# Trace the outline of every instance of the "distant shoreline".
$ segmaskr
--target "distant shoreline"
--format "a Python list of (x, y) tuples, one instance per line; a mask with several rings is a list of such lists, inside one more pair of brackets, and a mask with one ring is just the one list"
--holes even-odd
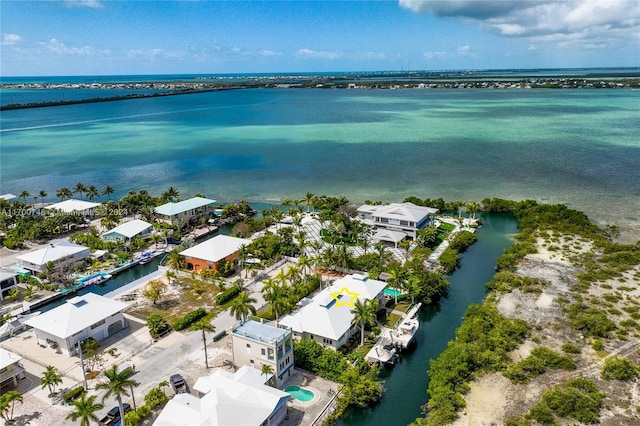
[(386, 89), (390, 90), (407, 89), (575, 89), (640, 89), (640, 77), (635, 75), (626, 75), (606, 78), (598, 75), (576, 76), (532, 77), (507, 78), (503, 76), (496, 78), (487, 77), (451, 75), (429, 76), (407, 73), (405, 77), (399, 76), (389, 79), (366, 78), (362, 76), (316, 76), (289, 78), (282, 76), (277, 79), (256, 78), (250, 81), (232, 83), (202, 79), (194, 81), (132, 82), (122, 83), (0, 83), (0, 89), (9, 89), (20, 90), (24, 89), (83, 90), (99, 89), (106, 90), (160, 90), (153, 93), (133, 93), (122, 95), (82, 99), (46, 101), (23, 103), (13, 103), (0, 106), (2, 111), (82, 104), (202, 93), (214, 91), (259, 88), (307, 88), (330, 89)]

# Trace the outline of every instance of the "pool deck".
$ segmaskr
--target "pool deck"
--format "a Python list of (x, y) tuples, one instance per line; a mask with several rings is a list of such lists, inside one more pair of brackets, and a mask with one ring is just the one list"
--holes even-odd
[[(291, 398), (287, 401), (288, 412), (287, 419), (280, 425), (285, 426), (297, 426), (299, 425), (308, 426), (316, 424), (322, 424), (322, 420), (326, 415), (332, 411), (332, 407), (327, 407), (334, 402), (336, 392), (338, 388), (338, 384), (303, 370), (296, 369), (295, 374), (283, 385), (283, 389), (289, 386), (298, 386), (302, 389), (308, 390), (314, 393), (314, 398), (310, 401), (304, 402)], [(332, 395), (330, 389), (334, 392)]]

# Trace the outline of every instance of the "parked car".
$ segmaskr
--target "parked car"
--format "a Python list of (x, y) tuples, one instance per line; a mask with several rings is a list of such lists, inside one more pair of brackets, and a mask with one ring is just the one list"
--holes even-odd
[[(115, 406), (107, 413), (105, 417), (101, 419), (99, 424), (102, 426), (115, 426), (120, 424), (121, 418), (119, 406)], [(125, 414), (131, 411), (131, 406), (127, 403), (123, 403), (123, 409)]]
[(188, 387), (187, 387), (186, 383), (183, 378), (180, 374), (175, 374), (170, 377), (170, 383), (173, 389), (176, 394), (183, 393), (189, 393)]

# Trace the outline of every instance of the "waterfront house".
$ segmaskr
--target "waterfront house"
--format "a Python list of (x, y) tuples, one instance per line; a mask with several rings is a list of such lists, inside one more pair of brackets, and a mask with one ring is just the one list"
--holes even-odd
[(196, 425), (201, 426), (278, 426), (287, 418), (287, 404), (290, 394), (266, 385), (267, 377), (255, 368), (243, 366), (234, 374), (217, 367), (209, 376), (200, 377), (193, 387), (202, 397), (187, 393), (176, 394), (166, 405), (153, 424), (155, 426)]
[(418, 206), (409, 202), (404, 203), (393, 203), (386, 205), (362, 205), (357, 210), (359, 218), (378, 232), (374, 235), (374, 239), (390, 242), (397, 246), (398, 240), (404, 233), (404, 238), (415, 239), (418, 230), (424, 228), (435, 221), (435, 216), (438, 210), (433, 208)]
[(215, 200), (199, 197), (194, 197), (187, 200), (174, 203), (175, 202), (170, 202), (157, 207), (154, 210), (159, 220), (161, 220), (173, 224), (179, 222), (186, 224), (192, 223), (199, 218), (203, 216), (207, 216), (214, 213), (214, 208)]
[(97, 208), (102, 204), (81, 200), (70, 199), (47, 206), (44, 208), (53, 213), (58, 212), (69, 215), (80, 215), (88, 217), (92, 217), (95, 216)]
[(2, 199), (10, 203), (14, 202), (18, 200), (18, 198), (17, 196), (13, 194), (8, 193), (6, 194), (0, 195), (0, 199)]
[(9, 293), (13, 289), (17, 289), (18, 285), (17, 274), (18, 273), (5, 270), (0, 270), (0, 301), (4, 300)]
[(222, 262), (236, 262), (240, 248), (250, 244), (252, 240), (222, 235), (218, 235), (214, 237), (179, 253), (185, 258), (185, 265), (188, 270), (198, 272), (205, 269), (218, 270)]
[(152, 225), (149, 223), (139, 219), (134, 219), (121, 224), (110, 230), (109, 230), (102, 234), (102, 238), (107, 241), (119, 241), (126, 242), (137, 236), (144, 238), (150, 237), (152, 232)]
[(275, 379), (275, 385), (280, 386), (293, 374), (294, 368), (292, 333), (291, 329), (281, 325), (277, 326), (252, 320), (248, 320), (234, 327), (231, 335), (232, 339), (233, 360), (235, 365), (243, 366), (247, 365), (259, 369), (264, 365), (270, 365)]
[(354, 322), (354, 314), (351, 312), (356, 301), (374, 300), (380, 303), (386, 283), (376, 280), (370, 279), (362, 275), (355, 274), (345, 276), (323, 290), (311, 299), (303, 299), (301, 308), (279, 320), (279, 324), (292, 328), (294, 338), (298, 340), (307, 338), (312, 339), (328, 348), (338, 349), (346, 343), (351, 336), (359, 332), (359, 325)]
[(40, 249), (16, 257), (18, 263), (22, 268), (35, 273), (41, 273), (47, 271), (47, 265), (50, 261), (54, 269), (60, 269), (66, 267), (72, 267), (90, 256), (90, 248), (66, 241), (59, 242), (50, 244)]
[(1, 389), (3, 394), (7, 389), (3, 388), (7, 382), (12, 381), (14, 386), (17, 386), (17, 379), (25, 379), (25, 371), (21, 364), (19, 363), (22, 357), (0, 347), (0, 391)]
[(122, 311), (129, 305), (125, 303), (92, 293), (87, 294), (69, 299), (63, 304), (53, 309), (28, 320), (24, 322), (35, 330), (37, 345), (59, 349), (64, 355), (73, 356), (77, 351), (77, 344), (90, 337), (99, 341), (109, 337), (128, 326)]

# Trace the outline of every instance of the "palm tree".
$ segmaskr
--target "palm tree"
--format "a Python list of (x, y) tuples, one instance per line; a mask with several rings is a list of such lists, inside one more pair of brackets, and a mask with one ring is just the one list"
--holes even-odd
[(129, 396), (129, 392), (133, 393), (132, 388), (139, 385), (138, 382), (129, 378), (131, 373), (128, 369), (121, 371), (119, 371), (117, 364), (113, 364), (111, 368), (103, 373), (109, 380), (96, 384), (96, 390), (107, 390), (102, 399), (103, 403), (108, 397), (115, 396), (116, 400), (117, 400), (122, 421), (122, 426), (124, 426), (124, 409), (122, 400), (122, 396)]
[(355, 301), (354, 307), (351, 311), (354, 315), (354, 322), (360, 323), (361, 331), (361, 339), (360, 346), (364, 346), (364, 329), (366, 324), (371, 324), (375, 322), (376, 318), (377, 302), (368, 299), (363, 302), (359, 299)]
[(107, 195), (108, 199), (109, 201), (110, 199), (110, 195), (111, 195), (116, 191), (110, 186), (108, 185), (107, 184), (101, 194), (103, 195)]
[[(165, 380), (164, 380), (160, 382), (159, 381), (158, 388), (159, 388), (163, 390), (164, 393), (164, 387), (169, 387), (169, 382)], [(166, 396), (166, 393), (165, 394)]]
[[(14, 405), (16, 401), (22, 403), (23, 399), (22, 394), (17, 391), (13, 390), (5, 393), (0, 397), (0, 415), (4, 420), (11, 421), (13, 418), (13, 411)], [(10, 410), (10, 414), (7, 418), (7, 414)]]
[(179, 198), (180, 193), (179, 193), (178, 189), (173, 186), (171, 186), (162, 194), (162, 198), (169, 202), (176, 202)]
[(243, 291), (233, 300), (230, 306), (230, 313), (235, 316), (235, 318), (244, 322), (250, 313), (254, 315), (256, 314), (256, 309), (253, 305), (253, 303), (256, 303), (256, 299), (250, 297), (247, 293)]
[(26, 204), (26, 199), (30, 197), (31, 196), (29, 192), (25, 190), (23, 190), (18, 197), (23, 199), (23, 203), (24, 201)]
[(86, 189), (86, 194), (89, 200), (92, 200), (100, 195), (99, 190), (93, 185), (92, 185), (87, 188)]
[(48, 195), (48, 193), (46, 191), (42, 190), (40, 190), (38, 194), (39, 197), (43, 205), (44, 205), (44, 200)]
[(413, 305), (415, 302), (415, 297), (420, 295), (422, 291), (422, 281), (419, 275), (412, 274), (406, 282), (404, 287), (411, 299)]
[(399, 265), (395, 265), (394, 267), (390, 269), (388, 281), (396, 291), (394, 294), (395, 304), (397, 304), (397, 298), (398, 290), (403, 284), (405, 276), (405, 272)]
[(310, 258), (306, 256), (300, 256), (298, 260), (298, 265), (301, 269), (303, 274), (303, 281), (306, 283), (307, 280), (308, 270), (310, 270), (312, 265), (312, 262)]
[(70, 189), (66, 187), (62, 187), (56, 192), (56, 196), (61, 200), (59, 201), (64, 201), (65, 198), (69, 198), (69, 199), (73, 197), (73, 193)]
[(78, 193), (79, 194), (81, 199), (83, 199), (83, 194), (87, 191), (87, 187), (81, 182), (77, 182), (74, 188), (74, 193)]
[(276, 325), (280, 314), (285, 313), (289, 306), (289, 302), (287, 296), (287, 289), (285, 286), (279, 285), (275, 279), (268, 279), (264, 281), (264, 286), (262, 290), (265, 300), (275, 315)]
[(183, 269), (184, 265), (184, 257), (180, 255), (180, 249), (177, 248), (169, 252), (166, 263), (167, 266), (172, 269), (175, 270)]
[(88, 396), (84, 391), (80, 396), (81, 397), (71, 403), (75, 408), (75, 410), (67, 415), (65, 418), (74, 422), (80, 419), (80, 426), (89, 426), (91, 420), (98, 422), (99, 420), (95, 413), (104, 408), (104, 404), (96, 403), (95, 400), (98, 396), (94, 395)]
[(466, 208), (467, 212), (471, 214), (473, 219), (477, 218), (476, 217), (476, 212), (479, 211), (480, 207), (480, 204), (477, 202), (469, 202), (468, 204), (467, 202)]
[(205, 320), (200, 320), (191, 326), (189, 330), (196, 331), (202, 331), (202, 337), (204, 349), (205, 360), (205, 364), (207, 369), (209, 368), (206, 341), (206, 332), (214, 332), (216, 327)]
[(311, 208), (316, 199), (316, 197), (313, 193), (309, 192), (307, 192), (304, 197), (304, 202), (307, 207), (307, 212), (311, 211), (310, 210), (310, 206)]
[(165, 273), (165, 275), (168, 280), (170, 285), (171, 285), (174, 279), (178, 277), (177, 276), (175, 272), (170, 269), (168, 269)]
[[(245, 268), (245, 261), (249, 255), (247, 246), (243, 244), (244, 245), (241, 245), (237, 252), (240, 265), (241, 268)], [(245, 279), (248, 275), (248, 273), (245, 273)]]
[(271, 365), (267, 364), (263, 364), (261, 368), (261, 375), (264, 374), (265, 376), (265, 380), (269, 375), (273, 374), (273, 368)]
[(62, 378), (57, 372), (56, 368), (50, 364), (43, 373), (42, 377), (40, 379), (40, 383), (43, 389), (48, 386), (49, 390), (49, 393), (52, 394), (55, 392), (55, 387), (62, 383)]

